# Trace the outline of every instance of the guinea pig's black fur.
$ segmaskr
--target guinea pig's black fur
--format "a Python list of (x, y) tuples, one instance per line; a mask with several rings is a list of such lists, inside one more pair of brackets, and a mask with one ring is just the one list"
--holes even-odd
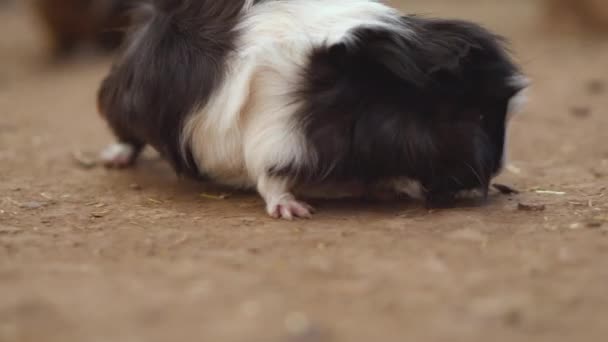
[(204, 176), (233, 187), (256, 188), (266, 202), (270, 216), (288, 218), (310, 216), (310, 207), (294, 198), (294, 187), (332, 183), (359, 183), (372, 188), (379, 184), (409, 184), (408, 190), (395, 185), (395, 191), (426, 199), (430, 203), (450, 198), (464, 190), (479, 190), (486, 195), (491, 179), (499, 173), (504, 157), (507, 119), (513, 101), (528, 84), (507, 53), (504, 40), (473, 22), (405, 16), (382, 4), (367, 0), (340, 1), (336, 0), (231, 0), (219, 2), (208, 0), (154, 0), (142, 8), (138, 22), (99, 92), (99, 109), (120, 141), (103, 155), (110, 166), (130, 166), (143, 146), (150, 144), (169, 160), (177, 172), (192, 176)]
[(519, 71), (506, 54), (503, 39), (474, 24), (462, 21), (403, 17), (404, 24), (413, 29), (420, 37), (415, 40), (387, 30), (362, 28), (353, 33), (359, 39), (351, 45), (342, 44), (318, 48), (313, 53), (301, 88), (297, 92), (305, 104), (298, 114), (305, 123), (307, 142), (318, 152), (319, 160), (313, 167), (289, 167), (272, 171), (303, 177), (308, 181), (361, 179), (370, 184), (386, 178), (405, 177), (420, 180), (429, 197), (453, 194), (464, 189), (481, 189), (486, 193), (491, 179), (500, 170), (503, 159), (508, 103), (523, 88), (514, 77)]

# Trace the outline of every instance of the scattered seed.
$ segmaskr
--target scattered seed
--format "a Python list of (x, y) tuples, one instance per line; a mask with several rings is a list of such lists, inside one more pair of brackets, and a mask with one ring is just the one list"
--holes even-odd
[(523, 211), (534, 212), (538, 212), (546, 210), (546, 206), (543, 204), (525, 204), (520, 202), (519, 204), (518, 202), (518, 210)]
[(493, 187), (497, 190), (502, 194), (505, 195), (510, 195), (517, 194), (521, 193), (517, 190), (513, 188), (506, 185), (495, 183), (497, 184), (493, 184)]
[(223, 193), (218, 195), (205, 193), (203, 193), (199, 195), (203, 198), (215, 200), (223, 200), (227, 199), (232, 195)]
[(102, 218), (106, 216), (106, 215), (110, 213), (110, 211), (101, 211), (99, 212), (95, 212), (91, 213), (91, 217), (96, 218)]
[(48, 200), (53, 200), (53, 197), (50, 195), (46, 193), (40, 193), (40, 196)]
[(535, 190), (534, 192), (538, 194), (547, 195), (553, 195), (562, 196), (568, 194), (565, 192), (560, 191), (542, 190)]

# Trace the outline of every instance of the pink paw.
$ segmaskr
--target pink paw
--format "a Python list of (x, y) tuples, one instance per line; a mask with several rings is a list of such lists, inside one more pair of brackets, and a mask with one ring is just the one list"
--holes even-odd
[(100, 157), (101, 160), (104, 165), (109, 168), (124, 168), (128, 167), (132, 165), (135, 159), (136, 155), (136, 151), (134, 147), (128, 144), (120, 143), (116, 143), (109, 146), (101, 152)]
[(298, 201), (292, 198), (287, 198), (277, 202), (276, 204), (270, 205), (268, 207), (268, 214), (272, 217), (277, 219), (281, 219), (292, 220), (295, 218), (304, 218), (308, 219), (312, 218), (312, 214), (314, 211), (313, 207), (303, 202)]

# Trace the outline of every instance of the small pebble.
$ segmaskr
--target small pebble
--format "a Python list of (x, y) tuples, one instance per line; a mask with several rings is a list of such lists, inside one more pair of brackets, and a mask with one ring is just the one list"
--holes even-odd
[(566, 195), (566, 192), (559, 191), (545, 190), (535, 190), (534, 192), (538, 194), (545, 195), (554, 195), (561, 196)]
[(103, 211), (101, 212), (95, 212), (91, 213), (91, 217), (96, 218), (102, 218), (106, 216), (109, 212), (110, 211)]

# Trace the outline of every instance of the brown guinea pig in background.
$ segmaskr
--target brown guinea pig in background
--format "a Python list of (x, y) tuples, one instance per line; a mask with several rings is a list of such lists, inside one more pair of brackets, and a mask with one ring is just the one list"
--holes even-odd
[(108, 51), (113, 50), (120, 45), (123, 38), (125, 28), (128, 24), (128, 11), (133, 1), (127, 0), (33, 0), (32, 5), (38, 17), (48, 33), (53, 54), (57, 57), (66, 56), (73, 52), (79, 47), (86, 44)]
[(545, 0), (547, 8), (547, 15), (551, 23), (558, 21), (566, 24), (588, 30), (608, 31), (608, 1), (604, 0)]

